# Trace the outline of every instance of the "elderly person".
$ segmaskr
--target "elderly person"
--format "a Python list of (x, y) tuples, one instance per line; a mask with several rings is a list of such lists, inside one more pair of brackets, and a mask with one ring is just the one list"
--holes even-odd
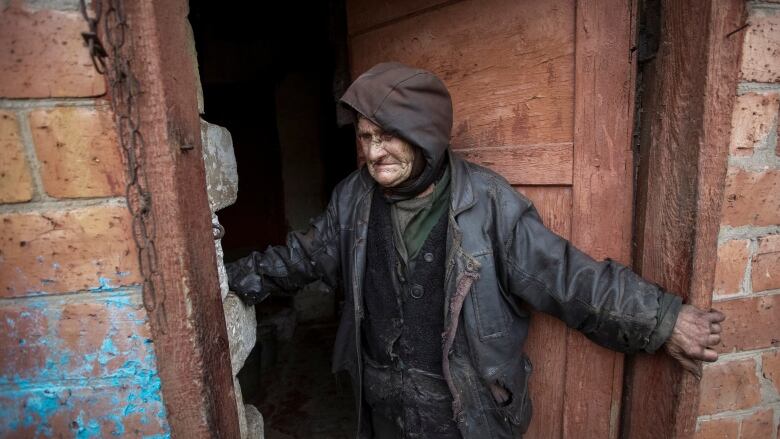
[(522, 350), (529, 331), (530, 309), (552, 314), (600, 345), (625, 353), (654, 352), (663, 346), (688, 369), (697, 372), (697, 360), (716, 361), (717, 355), (710, 347), (718, 343), (722, 313), (700, 311), (613, 261), (597, 262), (545, 227), (531, 202), (515, 191), (500, 175), (451, 154), (452, 103), (446, 86), (432, 73), (397, 63), (381, 63), (358, 77), (340, 101), (355, 112), (357, 139), (367, 162), (338, 185), (325, 212), (311, 223), (309, 231), (289, 233), (286, 246), (271, 247), (228, 265), (231, 289), (253, 303), (276, 291), (294, 291), (317, 279), (345, 289), (346, 298), (336, 342), (333, 369), (350, 371), (357, 400), (360, 438), (514, 438), (526, 431), (532, 413), (528, 382), (533, 366)]

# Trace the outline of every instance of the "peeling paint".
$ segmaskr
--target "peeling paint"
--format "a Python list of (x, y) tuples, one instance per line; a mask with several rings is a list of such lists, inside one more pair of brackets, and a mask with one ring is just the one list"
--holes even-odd
[(85, 424), (84, 417), (84, 413), (82, 409), (76, 421), (76, 435), (77, 439), (100, 438), (100, 426), (96, 420), (92, 419), (88, 420)]
[(110, 285), (111, 280), (105, 277), (100, 276), (98, 280), (100, 287), (91, 289), (91, 291), (96, 292), (110, 291), (114, 291), (115, 289)]
[[(0, 361), (0, 438), (10, 433), (30, 437), (74, 436), (80, 438), (124, 436), (170, 438), (170, 431), (164, 406), (152, 340), (142, 334), (149, 329), (139, 289), (114, 290), (109, 283), (101, 281), (101, 295), (95, 296), (90, 293), (54, 298), (25, 298), (24, 311), (0, 321), (0, 326), (5, 326), (6, 340), (13, 340), (13, 349), (3, 353), (8, 360)], [(41, 357), (37, 362), (14, 363), (14, 358)], [(30, 333), (31, 324), (40, 334)]]

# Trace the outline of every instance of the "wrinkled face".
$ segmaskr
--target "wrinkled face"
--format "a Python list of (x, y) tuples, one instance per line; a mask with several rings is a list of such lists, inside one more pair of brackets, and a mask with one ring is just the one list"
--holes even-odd
[(379, 126), (360, 116), (357, 127), (357, 138), (366, 159), (369, 173), (382, 187), (394, 187), (408, 179), (411, 174), (415, 158), (414, 147), (409, 143), (382, 130)]

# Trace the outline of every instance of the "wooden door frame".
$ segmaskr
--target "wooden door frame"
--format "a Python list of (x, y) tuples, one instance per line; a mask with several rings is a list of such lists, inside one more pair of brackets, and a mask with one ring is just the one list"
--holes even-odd
[[(194, 60), (190, 55), (186, 24), (187, 0), (145, 0), (125, 3), (134, 50), (133, 67), (142, 91), (143, 119), (141, 129), (147, 143), (149, 158), (146, 169), (153, 198), (152, 211), (158, 226), (157, 246), (164, 283), (167, 326), (150, 318), (163, 396), (174, 437), (238, 437), (238, 422), (225, 326), (219, 290), (201, 147)], [(609, 257), (629, 264), (633, 207), (633, 159), (631, 151), (634, 103), (636, 0), (615, 0), (599, 2), (577, 1), (575, 61), (575, 102), (572, 242), (595, 257)], [(703, 46), (701, 67), (690, 72), (690, 91), (703, 98), (697, 102), (701, 118), (675, 118), (674, 108), (659, 109), (659, 119), (694, 133), (684, 145), (666, 145), (673, 152), (685, 145), (698, 150), (694, 160), (682, 163), (695, 171), (694, 191), (682, 194), (664, 181), (661, 163), (648, 161), (648, 175), (640, 180), (640, 193), (651, 188), (681, 199), (697, 214), (694, 224), (679, 222), (678, 227), (688, 231), (693, 257), (687, 275), (687, 287), (679, 290), (698, 306), (709, 306), (716, 251), (716, 243), (738, 58), (741, 36), (724, 40), (723, 34), (740, 26), (744, 6), (742, 0), (728, 0), (728, 7), (722, 9), (702, 0), (708, 29), (692, 41), (669, 27), (665, 36), (673, 50)], [(674, 368), (640, 357), (629, 363), (628, 390), (623, 397), (623, 435), (643, 438), (644, 428), (651, 425), (673, 434), (653, 437), (683, 437), (691, 435), (696, 408), (698, 384)], [(565, 437), (617, 437), (623, 380), (623, 356), (604, 351), (585, 352), (584, 341), (572, 332), (567, 339), (568, 356), (612, 371), (606, 381), (594, 379), (589, 370), (567, 370), (567, 392), (611, 391), (610, 406), (565, 404), (562, 422)], [(653, 200), (640, 199), (636, 216), (645, 229), (660, 226), (659, 218), (648, 215), (659, 207)], [(682, 2), (674, 2), (664, 14), (679, 14), (693, 22), (701, 21), (702, 9), (686, 9)], [(651, 267), (645, 262), (664, 249), (643, 245), (635, 266), (648, 276)], [(658, 371), (675, 375), (678, 385), (671, 390), (654, 386)], [(605, 156), (601, 146), (624, 145), (615, 155)], [(660, 70), (666, 69), (665, 59), (673, 54), (659, 55)], [(625, 63), (606, 62), (616, 56), (626, 59)], [(615, 219), (610, 224), (596, 219), (604, 216)], [(658, 137), (653, 144), (663, 148), (663, 138)], [(660, 276), (661, 285), (676, 282)], [(649, 411), (643, 400), (654, 401)], [(599, 191), (588, 190), (598, 184)], [(624, 78), (619, 85), (614, 78)]]
[[(147, 178), (152, 218), (156, 228), (155, 241), (158, 273), (155, 282), (157, 301), (149, 316), (162, 394), (172, 435), (181, 438), (239, 438), (239, 422), (230, 361), (229, 346), (218, 278), (210, 210), (207, 196), (198, 107), (196, 67), (187, 17), (189, 6), (187, 0), (139, 0), (124, 2), (125, 14), (128, 25), (124, 32), (126, 56), (140, 91), (138, 105), (141, 120), (139, 130), (144, 139), (145, 149), (141, 165)], [(110, 20), (105, 12), (101, 20)], [(110, 53), (109, 64), (116, 59)], [(108, 43), (108, 37), (102, 34), (102, 39)]]
[[(726, 0), (719, 2), (693, 0), (661, 2), (661, 39), (657, 56), (643, 69), (644, 83), (643, 115), (640, 132), (640, 164), (637, 185), (635, 269), (642, 275), (684, 298), (685, 302), (706, 310), (711, 306), (721, 209), (727, 166), (732, 114), (736, 93), (745, 17), (744, 0)], [(628, 360), (623, 409), (622, 436), (628, 438), (685, 438), (693, 436), (698, 412), (699, 382), (690, 374), (686, 373), (666, 354), (652, 356), (640, 355)]]
[[(576, 5), (575, 55), (574, 142), (571, 243), (596, 259), (610, 258), (630, 266), (631, 253), (633, 201), (633, 154), (631, 150), (637, 61), (633, 48), (636, 37), (636, 0), (610, 0), (598, 1), (578, 0)], [(563, 437), (617, 438), (618, 434), (623, 375), (623, 355), (596, 346), (579, 333), (569, 328), (567, 335), (566, 377), (565, 392), (573, 397), (564, 397), (563, 423)], [(591, 400), (581, 395), (603, 395)], [(587, 368), (575, 366), (589, 364)]]

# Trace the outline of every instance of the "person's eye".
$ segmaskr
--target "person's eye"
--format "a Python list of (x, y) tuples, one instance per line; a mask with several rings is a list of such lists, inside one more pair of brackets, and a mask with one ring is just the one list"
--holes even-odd
[(384, 142), (389, 142), (393, 140), (394, 138), (394, 136), (392, 134), (388, 133), (383, 133), (380, 137), (380, 139)]
[(372, 138), (372, 135), (365, 133), (363, 133), (358, 135), (358, 139), (362, 142), (370, 142)]

